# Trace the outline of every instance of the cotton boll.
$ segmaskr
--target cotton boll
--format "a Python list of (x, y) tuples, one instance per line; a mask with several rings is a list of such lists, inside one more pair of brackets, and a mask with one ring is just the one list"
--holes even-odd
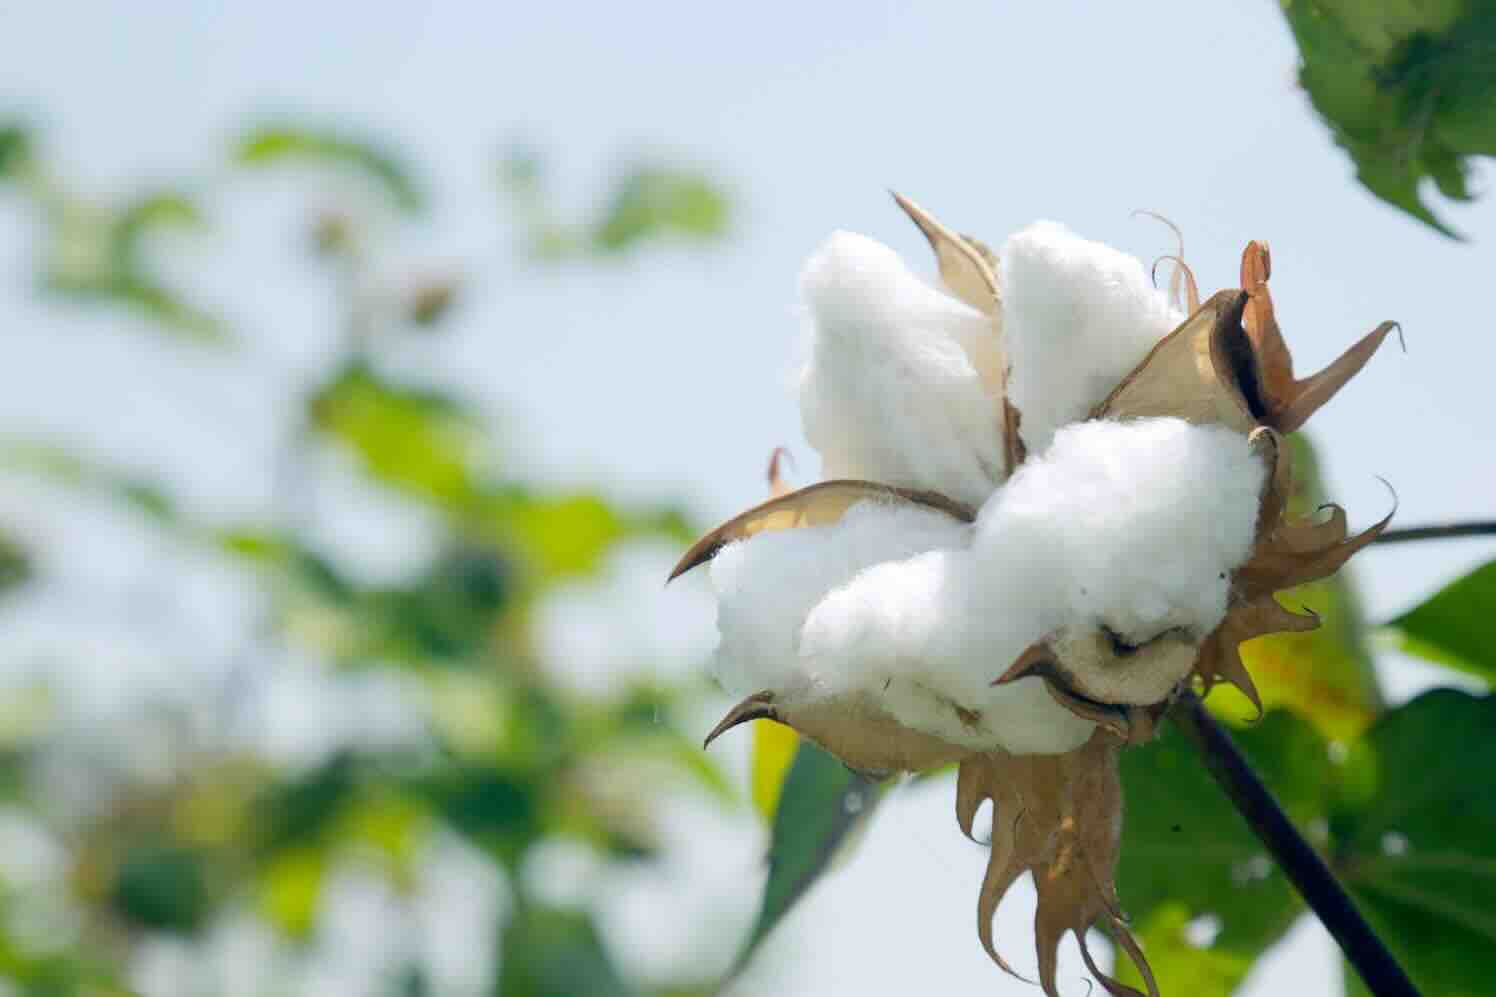
[(1168, 305), (1167, 296), (1154, 289), (1140, 260), (1110, 247), (1080, 238), (1058, 223), (1040, 221), (1011, 236), (1001, 251), (999, 268), (1004, 297), (1004, 329), (1012, 366), (1008, 387), (1010, 399), (1021, 414), (1020, 434), (1031, 453), (1046, 450), (1059, 426), (1084, 419), (1148, 353), (1154, 345), (1186, 317)]
[(1243, 436), (1223, 427), (1194, 425), (1171, 417), (1128, 422), (1090, 421), (1060, 429), (1048, 451), (1030, 460), (980, 512), (975, 548), (982, 575), (1031, 577), (1035, 587), (1057, 592), (1066, 627), (1105, 626), (1131, 643), (1142, 643), (1178, 626), (1200, 638), (1216, 627), (1225, 615), (1231, 572), (1250, 556), (1266, 468)]
[(891, 249), (863, 236), (838, 231), (812, 256), (801, 275), (801, 290), (808, 314), (811, 341), (808, 361), (800, 377), (800, 401), (805, 437), (822, 456), (825, 478), (861, 478), (904, 487), (935, 490), (974, 505), (981, 504), (1004, 475), (1002, 398), (999, 393), (1004, 365), (995, 328), (989, 318), (918, 279)]
[(1046, 636), (1053, 604), (1018, 586), (1019, 578), (983, 578), (969, 549), (936, 551), (872, 566), (822, 600), (807, 617), (799, 649), (804, 669), (817, 677), (817, 686), (832, 692), (865, 691), (905, 726), (981, 751), (999, 747), (1015, 754), (1064, 753), (1082, 745), (1096, 726), (1059, 706), (1036, 678), (993, 688), (991, 683), (1028, 645)]
[(804, 669), (798, 652), (801, 629), (810, 610), (830, 592), (873, 564), (902, 560), (932, 549), (967, 546), (971, 527), (925, 507), (869, 501), (854, 506), (834, 525), (763, 533), (724, 548), (711, 563), (711, 580), (718, 597), (718, 627), (720, 640), (712, 668), (727, 692), (745, 696), (769, 689), (790, 696), (811, 697), (820, 678)]

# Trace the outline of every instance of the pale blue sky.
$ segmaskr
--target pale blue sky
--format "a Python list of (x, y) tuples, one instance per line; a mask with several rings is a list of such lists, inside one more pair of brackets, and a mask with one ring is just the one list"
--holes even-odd
[[(994, 242), (1041, 216), (1148, 257), (1173, 250), (1166, 230), (1129, 213), (1151, 208), (1178, 222), (1203, 292), (1234, 284), (1239, 250), (1250, 237), (1272, 242), (1279, 316), (1305, 370), (1318, 366), (1385, 317), (1403, 323), (1409, 352), (1388, 348), (1316, 422), (1333, 494), (1360, 524), (1381, 517), (1389, 500), (1376, 475), (1396, 486), (1404, 524), (1493, 514), (1493, 323), (1483, 297), (1496, 270), (1496, 201), (1440, 211), (1472, 241), (1455, 244), (1369, 197), (1294, 85), (1294, 49), (1276, 5), (1266, 0), (1149, 4), (642, 3), (448, 4), (261, 3), (15, 3), (0, 10), (0, 96), (44, 117), (49, 150), (74, 179), (108, 190), (218, 167), (227, 135), (251, 112), (289, 110), (357, 122), (403, 141), (440, 196), (433, 226), (401, 247), (410, 258), (459, 265), (475, 285), (453, 331), (408, 361), (447, 373), (482, 397), (509, 427), (512, 459), (546, 480), (605, 481), (622, 496), (689, 496), (702, 520), (718, 520), (761, 496), (763, 459), (775, 444), (791, 445), (806, 476), (815, 470), (786, 383), (796, 342), (795, 277), (802, 259), (834, 228), (862, 230), (923, 261), (925, 246), (884, 192), (905, 191), (953, 225)], [(0, 296), (9, 360), (0, 370), (0, 418), (7, 430), (54, 430), (166, 473), (209, 512), (252, 509), (269, 498), (260, 474), (286, 400), (269, 385), (314, 370), (327, 345), (304, 338), (328, 307), (292, 243), (298, 202), (237, 180), (214, 203), (239, 236), (187, 245), (222, 282), (203, 293), (229, 301), (251, 348), (250, 372), (120, 335), (110, 320), (43, 310), (12, 288)], [(970, 931), (978, 861), (960, 842), (946, 800), (928, 788), (894, 803), (851, 868), (816, 895), (779, 941), (810, 961), (779, 993), (897, 993), (927, 986), (930, 965), (950, 984), (1023, 993), (988, 965)], [(661, 252), (601, 274), (520, 274), (512, 264), (490, 175), (496, 149), (518, 135), (551, 152), (563, 197), (582, 207), (618, 156), (650, 149), (704, 165), (730, 182), (743, 208), (736, 238), (705, 255)], [(1373, 550), (1358, 565), (1373, 617), (1384, 617), (1491, 552), (1488, 544)], [(650, 618), (699, 638), (710, 612), (690, 591), (664, 598)], [(1280, 973), (1325, 981), (1335, 968), (1325, 941), (1309, 932)], [(0, 273), (14, 281), (27, 237), (8, 211), (0, 225)], [(1026, 931), (1008, 914), (1007, 945), (1023, 957)], [(245, 303), (228, 293), (251, 276), (266, 292)], [(1399, 671), (1391, 684), (1405, 695), (1418, 681)]]

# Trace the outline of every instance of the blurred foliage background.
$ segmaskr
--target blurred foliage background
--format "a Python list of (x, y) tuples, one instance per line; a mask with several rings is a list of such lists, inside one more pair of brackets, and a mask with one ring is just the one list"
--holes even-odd
[[(272, 467), (273, 516), (250, 522), (200, 522), (157, 476), (38, 438), (0, 440), (0, 466), (46, 501), (88, 500), (92, 516), (125, 516), (127, 527), (207, 570), (232, 575), (250, 636), (219, 684), (191, 702), (147, 694), (137, 708), (98, 726), (74, 706), (66, 671), (46, 661), (6, 686), (0, 720), (0, 981), (12, 991), (34, 995), (129, 992), (149, 954), (166, 945), (188, 965), (186, 993), (318, 993), (317, 957), (326, 958), (329, 899), (358, 879), (415, 932), (433, 902), (433, 875), (477, 896), (463, 908), (494, 932), (464, 955), (469, 978), (443, 979), (413, 943), (384, 952), (372, 938), (334, 957), (369, 961), (375, 992), (528, 995), (701, 994), (712, 980), (626, 977), (613, 963), (588, 910), (550, 897), (534, 868), (569, 848), (613, 865), (650, 863), (658, 850), (656, 808), (663, 793), (687, 791), (730, 805), (738, 794), (680, 723), (701, 690), (695, 682), (640, 681), (594, 697), (556, 683), (536, 659), (535, 614), (557, 590), (597, 574), (615, 549), (640, 541), (687, 542), (692, 530), (676, 507), (622, 505), (592, 491), (544, 491), (502, 473), (499, 439), (474, 404), (441, 383), (412, 376), (392, 354), (441, 332), (465, 292), (459, 272), (389, 273), (382, 242), (422, 222), (428, 194), (392, 144), (298, 122), (259, 123), (233, 139), (218, 174), (108, 200), (75, 190), (48, 166), (45, 133), (22, 121), (0, 127), (0, 166), (8, 222), (35, 228), (35, 287), (59, 307), (91, 307), (128, 315), (118, 334), (160, 336), (222, 364), (247, 364), (244, 330), (192, 294), (190, 235), (213, 230), (214, 187), (256, 170), (305, 193), (304, 228), (287, 234), (287, 250), (324, 278), (333, 318), (327, 362), (307, 383), (286, 385), (283, 443)], [(537, 154), (514, 149), (493, 165), (496, 228), (506, 216), (533, 266), (604, 267), (660, 244), (707, 245), (728, 232), (731, 202), (718, 182), (684, 166), (655, 162), (623, 163), (593, 218), (559, 218)], [(349, 474), (428, 524), (428, 541), (395, 580), (368, 580), (336, 551), (318, 495)], [(366, 708), (396, 734), (336, 738), (327, 750), (288, 760), (253, 735), (256, 719), (245, 715), (274, 660), (288, 658), (331, 688), (310, 709), (309, 724), (360, 728), (324, 711)], [(35, 588), (57, 584), (24, 534), (0, 534), (0, 583), (13, 621)], [(250, 947), (224, 981), (210, 970), (229, 936)], [(170, 614), (188, 594), (169, 583), (142, 612)]]
[[(207, 519), (159, 462), (100, 455), (61, 439), (0, 435), (0, 477), (26, 501), (68, 507), (86, 545), (98, 524), (178, 566), (122, 608), (139, 625), (130, 652), (158, 662), (159, 682), (110, 675), (119, 650), (100, 639), (95, 660), (65, 661), (21, 644), (0, 688), (0, 992), (39, 994), (328, 994), (352, 976), (367, 994), (715, 995), (860, 833), (886, 792), (773, 724), (755, 722), (746, 787), (700, 750), (706, 680), (654, 676), (591, 692), (559, 680), (537, 636), (549, 604), (638, 544), (678, 549), (697, 527), (672, 504), (627, 502), (589, 488), (547, 489), (506, 470), (504, 440), (540, 427), (496, 427), (483, 403), (420, 361), (476, 289), (465, 263), (404, 261), (395, 248), (423, 231), (433, 199), (419, 162), (394, 142), (313, 121), (274, 118), (235, 133), (201, 174), (107, 193), (81, 189), (48, 158), (46, 129), (29, 120), (0, 121), (0, 218), (28, 232), (25, 272), (5, 272), (6, 293), (38, 295), (56, 309), (89, 310), (185, 371), (228, 366), (268, 379), (280, 445), (260, 469), (271, 502), (252, 518)], [(1262, 718), (1222, 689), (1211, 700), (1305, 833), (1322, 850), (1428, 995), (1496, 995), (1496, 791), (1481, 762), (1495, 751), (1496, 562), (1491, 562), (1393, 620), (1365, 620), (1350, 574), (1295, 592), (1285, 601), (1321, 614), (1323, 630), (1258, 640), (1244, 650), (1269, 712)], [(1353, 4), (1293, 1), (1282, 5), (1303, 56), (1300, 81), (1372, 192), (1438, 227), (1419, 190), (1466, 199), (1469, 158), (1492, 153), (1489, 4)], [(1305, 910), (1174, 731), (1128, 755), (1121, 897), (1167, 994), (1230, 995)], [(736, 208), (721, 178), (669, 159), (628, 160), (612, 167), (596, 209), (578, 214), (559, 202), (543, 149), (513, 146), (492, 161), (493, 225), (525, 264), (503, 280), (582, 279), (646, 253), (703, 251), (732, 232)], [(756, 808), (771, 841), (757, 919), (716, 958), (675, 947), (643, 968), (562, 885), (575, 864), (629, 871), (662, 861), (661, 802), (680, 793), (718, 808)], [(283, 234), (286, 257), (326, 299), (322, 325), (304, 330), (311, 367), (264, 365), (236, 301), (275, 292), (206, 269), (193, 247), (225, 235), (219, 195), (230, 186), (253, 197), (297, 199), (299, 224)], [(0, 625), (23, 633), (43, 605), (43, 626), (87, 632), (122, 607), (102, 604), (23, 517), (0, 521)], [(1377, 643), (1439, 664), (1448, 685), (1390, 708), (1371, 657)], [(197, 614), (238, 623), (195, 652), (224, 659), (205, 681), (179, 672), (180, 643), (155, 632), (160, 619)], [(423, 539), (410, 548), (344, 521), (360, 502), (399, 512)], [(1321, 500), (1313, 473), (1304, 476), (1301, 512)], [(394, 544), (398, 571), (370, 571)]]

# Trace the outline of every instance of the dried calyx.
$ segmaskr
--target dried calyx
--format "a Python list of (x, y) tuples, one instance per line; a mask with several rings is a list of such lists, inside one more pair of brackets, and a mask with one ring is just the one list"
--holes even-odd
[[(774, 498), (728, 521), (691, 546), (670, 577), (711, 561), (721, 603), (722, 657), (769, 664), (732, 671), (737, 686), (765, 677), (706, 739), (754, 718), (786, 723), (857, 770), (886, 773), (960, 763), (956, 813), (966, 833), (982, 800), (994, 803), (992, 854), (978, 903), (980, 939), (992, 958), (991, 917), (1008, 886), (1025, 870), (1035, 873), (1040, 985), (1054, 995), (1056, 946), (1074, 930), (1092, 970), (1114, 995), (1137, 992), (1097, 972), (1085, 945), (1085, 929), (1099, 920), (1136, 963), (1151, 995), (1158, 989), (1118, 910), (1114, 878), (1122, 812), (1117, 755), (1126, 744), (1146, 741), (1181, 688), (1229, 682), (1263, 708), (1237, 646), (1261, 634), (1312, 629), (1319, 620), (1283, 609), (1273, 593), (1328, 576), (1377, 536), (1391, 517), (1354, 536), (1334, 505), (1307, 519), (1290, 518), (1291, 454), (1284, 440), (1356, 374), (1396, 326), (1385, 322), (1320, 373), (1298, 380), (1273, 310), (1268, 249), (1254, 241), (1243, 252), (1240, 288), (1220, 291), (1186, 315), (1154, 297), (1136, 261), (1052, 226), (1027, 229), (996, 254), (895, 194), (935, 251), (948, 307), (917, 289), (873, 316), (856, 312), (853, 291), (879, 295), (911, 277), (880, 250), (837, 237), (807, 268), (806, 291), (820, 326), (802, 394), (808, 433), (830, 467), (850, 467), (882, 480), (831, 480), (786, 493), (771, 461)], [(1054, 516), (1094, 521), (1092, 538), (1134, 528), (1174, 539), (1172, 516), (1221, 517), (1179, 526), (1188, 569), (1149, 587), (1151, 564), (1064, 563), (1063, 525), (1045, 523), (1050, 482), (1054, 482)], [(1092, 331), (1143, 345), (1127, 370), (1125, 348), (1090, 370), (1045, 370), (1067, 352), (1041, 337), (1075, 331), (1044, 311), (1056, 294), (1075, 296), (1057, 314)], [(858, 364), (881, 346), (904, 373), (885, 390), (910, 392), (895, 398), (857, 389)], [(1073, 373), (1057, 392), (1073, 408), (1039, 412), (1030, 430), (1010, 388), (1034, 389)], [(763, 636), (736, 606), (756, 584), (763, 605), (789, 632)], [(920, 377), (950, 386), (965, 408), (928, 417)], [(1129, 477), (1128, 453), (1179, 462)], [(1116, 574), (1111, 602), (1089, 589), (1087, 571)], [(1194, 304), (1194, 279), (1177, 259), (1175, 299)], [(1172, 505), (1151, 495), (1176, 477), (1193, 490)], [(1083, 503), (1109, 494), (1116, 507), (1093, 512)], [(869, 254), (838, 271), (835, 252)], [(1122, 560), (1147, 561), (1124, 543)], [(890, 437), (922, 452), (900, 454)], [(1031, 457), (1025, 439), (1045, 448)]]

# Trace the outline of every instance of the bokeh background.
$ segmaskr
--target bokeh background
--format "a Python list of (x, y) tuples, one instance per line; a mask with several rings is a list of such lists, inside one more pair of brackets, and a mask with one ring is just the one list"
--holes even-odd
[[(661, 582), (693, 533), (762, 498), (767, 454), (788, 445), (796, 483), (817, 475), (788, 386), (800, 334), (794, 283), (801, 260), (835, 228), (867, 232), (923, 262), (928, 250), (885, 193), (893, 187), (989, 242), (1041, 216), (1149, 258), (1174, 251), (1173, 235), (1136, 208), (1172, 218), (1204, 292), (1234, 284), (1242, 244), (1271, 240), (1277, 306), (1304, 369), (1314, 369), (1385, 317), (1402, 322), (1407, 351), (1386, 350), (1315, 423), (1324, 489), (1363, 525), (1382, 517), (1394, 486), (1404, 524), (1489, 515), (1495, 473), (1489, 380), (1496, 353), (1485, 296), (1496, 267), (1496, 199), (1439, 208), (1465, 241), (1450, 240), (1370, 196), (1295, 84), (1294, 40), (1276, 3), (825, 5), (201, 3), (15, 3), (0, 9), (0, 462), (0, 986), (19, 994), (711, 994), (755, 916), (769, 831), (753, 799), (746, 732), (700, 752), (699, 740), (727, 704), (701, 670), (714, 636), (704, 581)], [(812, 891), (725, 994), (1037, 992), (996, 972), (971, 934), (984, 853), (955, 830), (948, 777), (893, 787), (842, 864)], [(1366, 618), (1386, 620), (1491, 553), (1486, 543), (1374, 549), (1355, 570)], [(1250, 973), (1244, 993), (1338, 993), (1341, 967), (1326, 934), (1305, 916)], [(1378, 645), (1377, 667), (1388, 702), (1404, 702), (1435, 680), (1432, 669)], [(999, 943), (1031, 972), (1030, 895), (1020, 888), (1000, 913)], [(1086, 987), (1072, 949), (1061, 987)]]

